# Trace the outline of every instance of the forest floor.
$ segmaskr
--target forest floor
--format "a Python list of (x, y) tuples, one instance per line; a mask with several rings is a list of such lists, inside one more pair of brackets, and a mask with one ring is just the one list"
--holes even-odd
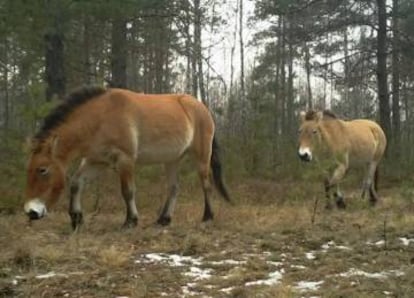
[(66, 211), (67, 202), (63, 199), (54, 211), (44, 219), (30, 223), (20, 211), (10, 214), (0, 214), (0, 297), (224, 297), (414, 297), (414, 189), (385, 186), (380, 192), (382, 201), (374, 208), (357, 196), (357, 189), (345, 188), (349, 203), (346, 210), (324, 210), (324, 199), (319, 200), (314, 213), (315, 197), (323, 198), (322, 187), (307, 191), (304, 184), (246, 179), (236, 184), (233, 180), (230, 186), (236, 205), (229, 205), (214, 195), (215, 220), (201, 224), (202, 208), (201, 191), (195, 182), (187, 186), (183, 186), (171, 226), (161, 227), (154, 224), (165, 190), (156, 183), (149, 183), (140, 188), (138, 205), (141, 217), (137, 228), (121, 230), (125, 209), (120, 197), (105, 194), (99, 202), (100, 207), (93, 211), (93, 195), (85, 206), (85, 224), (78, 232), (72, 233)]

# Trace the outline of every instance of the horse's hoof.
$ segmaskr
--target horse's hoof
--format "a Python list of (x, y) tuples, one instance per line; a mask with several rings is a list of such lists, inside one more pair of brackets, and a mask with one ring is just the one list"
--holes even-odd
[(203, 222), (205, 222), (213, 220), (214, 217), (213, 214), (209, 213), (208, 214), (204, 214), (203, 218), (202, 219)]
[(80, 212), (71, 212), (70, 214), (71, 220), (71, 224), (73, 231), (75, 231), (79, 229), (79, 228), (83, 223), (83, 214)]
[(157, 224), (163, 226), (168, 226), (171, 222), (171, 217), (168, 216), (167, 218), (167, 216), (163, 217), (165, 216), (161, 217), (157, 220)]
[(338, 198), (336, 202), (337, 208), (340, 209), (345, 209), (346, 207), (346, 205), (343, 199), (342, 198)]
[(136, 227), (138, 223), (138, 219), (136, 218), (127, 218), (125, 222), (122, 227), (124, 229), (128, 229)]

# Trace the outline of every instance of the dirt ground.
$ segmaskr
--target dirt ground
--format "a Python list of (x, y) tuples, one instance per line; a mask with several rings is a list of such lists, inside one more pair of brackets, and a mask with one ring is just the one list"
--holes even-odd
[(407, 187), (386, 188), (380, 191), (383, 200), (374, 208), (357, 196), (356, 190), (348, 189), (348, 206), (346, 210), (324, 210), (323, 199), (319, 200), (314, 214), (315, 198), (324, 196), (319, 190), (306, 190), (304, 185), (280, 184), (275, 181), (257, 181), (247, 180), (240, 183), (233, 182), (230, 187), (235, 203), (233, 207), (214, 196), (215, 220), (201, 224), (202, 209), (201, 190), (191, 183), (182, 190), (171, 225), (165, 228), (154, 224), (161, 206), (165, 190), (156, 183), (145, 185), (139, 191), (139, 204), (140, 220), (137, 228), (126, 230), (120, 229), (125, 215), (122, 200), (115, 195), (104, 194), (96, 208), (94, 196), (90, 194), (85, 205), (85, 225), (77, 232), (72, 234), (64, 200), (44, 219), (30, 223), (20, 212), (0, 215), (0, 297), (306, 297), (414, 297), (414, 191)]

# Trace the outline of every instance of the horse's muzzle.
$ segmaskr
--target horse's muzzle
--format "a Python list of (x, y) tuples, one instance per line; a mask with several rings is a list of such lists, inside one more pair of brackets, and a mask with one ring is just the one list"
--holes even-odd
[(299, 158), (303, 161), (306, 162), (310, 162), (312, 160), (312, 156), (311, 155), (307, 153), (303, 153), (303, 154), (298, 153)]
[(312, 159), (312, 155), (310, 150), (308, 149), (310, 148), (299, 148), (298, 153), (299, 158), (303, 161), (310, 162)]
[(47, 212), (46, 207), (39, 199), (33, 199), (26, 203), (24, 207), (24, 210), (26, 214), (29, 218), (31, 220), (35, 220), (40, 219), (45, 216)]
[(37, 212), (33, 210), (30, 210), (27, 214), (30, 220), (37, 220), (43, 217)]

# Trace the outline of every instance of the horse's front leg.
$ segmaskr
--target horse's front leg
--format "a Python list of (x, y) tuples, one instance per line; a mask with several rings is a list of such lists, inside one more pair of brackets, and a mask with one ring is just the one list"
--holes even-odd
[(69, 199), (70, 197), (69, 208), (69, 214), (71, 219), (71, 223), (73, 230), (77, 230), (83, 222), (83, 217), (81, 205), (81, 194), (84, 187), (85, 182), (85, 178), (89, 164), (88, 160), (84, 158), (81, 162), (79, 167), (72, 178), (71, 178)]
[[(337, 188), (334, 194), (335, 199), (337, 207), (342, 209), (346, 208), (346, 204), (345, 204), (343, 195), (342, 194), (339, 189), (339, 183), (343, 178), (345, 175), (348, 168), (347, 164), (340, 163), (334, 171), (333, 174), (330, 179), (328, 179), (325, 183), (325, 189), (329, 192), (331, 188), (332, 187), (336, 186)], [(330, 204), (330, 200), (327, 203), (327, 208), (329, 208), (328, 203)]]
[(124, 228), (128, 228), (135, 227), (138, 222), (138, 214), (135, 201), (135, 187), (134, 164), (134, 160), (129, 161), (129, 160), (122, 163), (119, 167), (119, 171), (121, 186), (122, 195), (126, 205), (126, 219), (123, 225)]

